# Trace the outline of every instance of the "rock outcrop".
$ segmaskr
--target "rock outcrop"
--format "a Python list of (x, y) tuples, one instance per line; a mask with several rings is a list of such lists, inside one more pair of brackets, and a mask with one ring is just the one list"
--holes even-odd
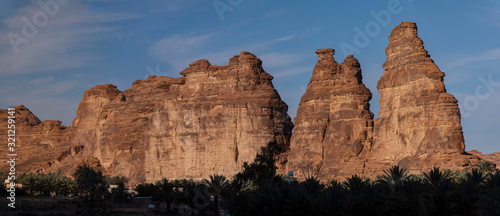
[(380, 109), (378, 118), (374, 122), (373, 143), (370, 154), (365, 164), (364, 175), (373, 176), (382, 169), (386, 169), (393, 165), (398, 165), (414, 173), (418, 173), (429, 170), (435, 167), (444, 167), (454, 170), (461, 170), (470, 169), (478, 164), (481, 159), (476, 156), (470, 155), (464, 152), (465, 147), (460, 114), (456, 98), (446, 92), (443, 79), (444, 75), (424, 48), (422, 40), (418, 37), (416, 24), (411, 22), (404, 22), (395, 27), (389, 37), (389, 44), (386, 50), (387, 60), (383, 66), (385, 71), (378, 83)]
[(300, 179), (312, 174), (330, 179), (334, 176), (338, 178), (348, 177), (357, 174), (368, 177), (374, 177), (395, 164), (414, 173), (430, 170), (434, 167), (444, 167), (454, 170), (472, 169), (481, 159), (479, 157), (465, 153), (465, 148), (459, 109), (455, 98), (446, 92), (443, 80), (444, 75), (434, 63), (417, 34), (416, 23), (404, 22), (392, 31), (386, 51), (387, 59), (382, 68), (386, 69), (377, 86), (380, 93), (380, 108), (379, 117), (373, 121), (373, 116), (369, 109), (370, 91), (361, 83), (361, 70), (359, 64), (352, 56), (348, 56), (342, 64), (338, 64), (332, 57), (334, 52), (331, 48), (316, 51), (320, 58), (315, 68), (306, 92), (301, 100), (295, 121), (295, 128), (291, 142), (291, 155), (289, 169), (295, 171)]
[[(176, 78), (151, 76), (147, 79), (134, 82), (132, 88), (122, 92), (112, 85), (100, 85), (86, 91), (78, 107), (77, 113), (68, 136), (71, 146), (68, 156), (65, 160), (50, 167), (49, 171), (57, 171), (74, 170), (75, 161), (79, 162), (91, 158), (98, 160), (107, 175), (122, 175), (130, 178), (132, 183), (147, 181), (151, 182), (164, 178), (206, 178), (212, 174), (221, 174), (230, 176), (240, 171), (244, 162), (251, 162), (262, 146), (274, 140), (288, 149), (293, 125), (287, 113), (288, 106), (281, 100), (271, 81), (274, 78), (263, 70), (261, 61), (251, 53), (242, 51), (241, 55), (234, 56), (226, 66), (214, 66), (204, 59), (193, 63), (181, 73), (184, 77)], [(282, 157), (282, 164), (286, 163), (286, 158)]]
[(477, 156), (483, 159), (484, 160), (494, 163), (496, 165), (496, 169), (500, 170), (500, 152), (493, 153), (484, 155), (480, 152), (476, 150), (472, 150), (467, 152), (468, 153)]
[[(65, 156), (65, 151), (69, 146), (69, 141), (67, 136), (69, 128), (62, 126), (60, 121), (47, 120), (42, 122), (27, 108), (23, 104), (15, 107), (14, 119), (15, 121), (15, 152), (8, 152), (7, 143), (7, 134), (8, 110), (0, 110), (0, 121), (2, 125), (0, 132), (4, 145), (0, 150), (0, 160), (5, 161), (9, 160), (7, 154), (11, 153), (18, 154), (15, 156), (16, 164), (15, 168), (18, 173), (31, 172), (36, 172), (48, 167), (53, 163), (56, 163)], [(0, 171), (7, 172), (10, 168), (8, 163), (0, 163)]]
[(465, 148), (462, 128), (460, 124), (461, 119), (457, 101), (452, 95), (447, 93), (443, 81), (444, 74), (434, 63), (417, 34), (417, 27), (415, 23), (404, 22), (392, 31), (386, 51), (387, 59), (383, 66), (385, 71), (378, 83), (377, 87), (380, 93), (380, 109), (379, 116), (375, 121), (374, 140), (372, 155), (383, 160), (400, 160), (407, 157), (431, 157), (435, 154), (463, 153)]
[[(77, 116), (70, 127), (62, 126), (60, 121), (41, 121), (24, 106), (16, 106), (16, 131), (17, 171), (22, 172), (51, 172), (60, 171), (68, 175), (72, 175), (77, 165), (85, 161), (103, 169), (107, 175), (119, 175), (128, 177), (131, 183), (156, 181), (164, 177), (172, 179), (187, 178), (206, 178), (213, 173), (231, 176), (241, 170), (243, 163), (252, 161), (262, 146), (273, 140), (290, 151), (280, 155), (280, 171), (293, 170), (299, 177), (320, 176), (327, 180), (357, 175), (374, 177), (394, 164), (416, 173), (439, 167), (455, 170), (472, 169), (483, 159), (499, 164), (499, 154), (484, 155), (473, 152), (466, 154), (457, 99), (446, 92), (443, 80), (444, 74), (434, 63), (417, 34), (416, 23), (404, 22), (392, 30), (386, 50), (387, 60), (383, 66), (385, 71), (377, 85), (380, 95), (380, 116), (374, 120), (369, 103), (372, 95), (362, 82), (360, 63), (351, 55), (339, 64), (334, 60), (334, 49), (321, 49), (316, 52), (319, 57), (306, 91), (301, 99), (292, 136), (293, 123), (287, 113), (288, 108), (272, 85), (272, 76), (263, 70), (261, 61), (251, 53), (245, 52), (231, 58), (228, 65), (220, 66), (212, 65), (206, 60), (199, 60), (183, 71), (180, 78), (151, 76), (147, 79), (134, 82), (131, 88), (122, 92), (112, 85), (100, 85), (86, 91), (78, 107)], [(7, 110), (0, 110), (0, 125), (7, 125)], [(7, 148), (0, 148), (0, 159), (6, 160)], [(8, 163), (0, 163), (0, 171), (8, 171)], [(7, 130), (0, 130), (0, 137), (6, 137)]]
[[(333, 59), (334, 49), (321, 49), (316, 52), (319, 57), (306, 91), (301, 99), (295, 120), (295, 127), (291, 142), (291, 153), (289, 169), (295, 170), (298, 175), (321, 175), (330, 179), (340, 173), (346, 172), (350, 173), (363, 171), (363, 163), (357, 160), (364, 157), (369, 151), (372, 140), (373, 116), (369, 109), (369, 105), (372, 95), (362, 82), (362, 76), (359, 62), (351, 55), (346, 58), (343, 63), (339, 64)], [(347, 164), (354, 165), (347, 168)], [(353, 163), (354, 159), (358, 163)]]

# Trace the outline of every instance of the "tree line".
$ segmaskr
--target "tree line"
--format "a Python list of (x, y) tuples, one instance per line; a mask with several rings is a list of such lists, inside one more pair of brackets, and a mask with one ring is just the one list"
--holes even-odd
[[(165, 211), (172, 212), (175, 206), (186, 206), (183, 211), (188, 215), (267, 215), (271, 216), (304, 215), (427, 215), (476, 215), (481, 216), (500, 215), (500, 174), (492, 163), (484, 161), (471, 171), (455, 172), (435, 168), (419, 175), (409, 174), (407, 170), (396, 166), (384, 171), (384, 174), (373, 179), (365, 178), (355, 175), (342, 182), (333, 180), (325, 184), (313, 176), (302, 181), (290, 181), (276, 173), (276, 156), (283, 152), (283, 148), (272, 142), (263, 147), (252, 163), (245, 163), (241, 172), (230, 178), (220, 175), (213, 175), (208, 179), (198, 181), (185, 179), (179, 180), (163, 179), (154, 183), (142, 183), (135, 187), (138, 196), (151, 197), (151, 201), (159, 206), (160, 202), (166, 204)], [(97, 208), (103, 199), (110, 199), (119, 202), (127, 198), (125, 186), (128, 180), (124, 177), (105, 177), (100, 170), (83, 163), (73, 175), (74, 179), (63, 176), (59, 173), (37, 174), (21, 174), (18, 178), (18, 182), (23, 184), (22, 192), (34, 196), (46, 196), (50, 195), (65, 196), (71, 194), (79, 196), (89, 207), (93, 211)], [(119, 185), (109, 191), (109, 184)]]

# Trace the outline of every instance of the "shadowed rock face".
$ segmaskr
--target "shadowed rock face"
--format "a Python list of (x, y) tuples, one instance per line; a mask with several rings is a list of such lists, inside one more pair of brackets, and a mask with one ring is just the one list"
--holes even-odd
[[(362, 82), (360, 63), (352, 56), (347, 56), (343, 63), (339, 64), (333, 59), (334, 49), (321, 49), (316, 52), (319, 57), (306, 91), (301, 100), (295, 121), (295, 127), (291, 142), (291, 153), (289, 169), (303, 172), (307, 175), (320, 170), (325, 177), (331, 178), (340, 170), (345, 170), (343, 166), (353, 158), (366, 154), (369, 150), (372, 139), (373, 115), (369, 110), (369, 101), (372, 95)], [(362, 171), (362, 163), (358, 163), (359, 167), (350, 167), (349, 172), (356, 170)]]
[[(130, 178), (132, 183), (146, 181), (151, 182), (164, 178), (206, 178), (212, 174), (221, 174), (231, 176), (240, 170), (244, 162), (251, 162), (262, 146), (274, 140), (288, 149), (293, 124), (287, 113), (288, 106), (281, 100), (271, 81), (273, 77), (263, 70), (260, 59), (247, 52), (242, 52), (240, 56), (234, 56), (226, 66), (213, 66), (206, 60), (197, 61), (181, 72), (183, 77), (175, 78), (150, 76), (147, 80), (135, 81), (131, 89), (121, 92), (112, 85), (100, 85), (86, 91), (80, 103), (71, 129), (66, 133), (68, 138), (67, 155), (64, 160), (44, 169), (43, 171), (61, 171), (71, 175), (76, 165), (84, 160), (97, 159), (101, 164), (107, 175), (122, 175)], [(33, 115), (33, 124), (41, 124)], [(282, 157), (282, 163), (286, 163), (286, 158)], [(39, 163), (32, 164), (35, 168)]]
[(389, 44), (386, 50), (387, 60), (382, 67), (386, 70), (378, 83), (377, 87), (380, 93), (380, 107), (379, 118), (375, 120), (373, 149), (371, 154), (378, 159), (389, 160), (399, 160), (406, 157), (414, 157), (431, 156), (435, 154), (463, 153), (465, 148), (462, 128), (460, 124), (460, 113), (456, 99), (451, 95), (447, 93), (443, 81), (444, 73), (440, 71), (424, 48), (422, 40), (418, 37), (416, 23), (404, 22), (402, 24), (394, 28), (389, 38)]

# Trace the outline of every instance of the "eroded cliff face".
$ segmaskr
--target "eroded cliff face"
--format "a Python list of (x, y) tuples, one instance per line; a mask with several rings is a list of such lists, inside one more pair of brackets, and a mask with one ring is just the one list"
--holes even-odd
[(347, 56), (343, 63), (339, 64), (333, 59), (334, 49), (321, 49), (316, 52), (319, 57), (306, 91), (301, 100), (295, 121), (295, 128), (292, 137), (289, 169), (294, 170), (300, 176), (319, 174), (329, 179), (340, 173), (346, 172), (351, 173), (362, 172), (363, 162), (358, 160), (366, 155), (369, 151), (372, 140), (373, 116), (369, 109), (369, 102), (372, 95), (362, 82), (360, 63), (352, 56)]
[(295, 121), (295, 129), (291, 142), (291, 155), (289, 169), (295, 171), (300, 179), (312, 174), (325, 177), (329, 179), (334, 176), (340, 179), (357, 174), (362, 176), (371, 177), (383, 174), (383, 170), (397, 164), (413, 173), (420, 173), (436, 167), (444, 167), (454, 170), (472, 169), (481, 160), (479, 157), (464, 153), (464, 139), (460, 121), (460, 112), (455, 98), (446, 92), (443, 80), (444, 75), (434, 63), (417, 34), (416, 24), (411, 22), (403, 22), (392, 31), (386, 51), (387, 59), (382, 68), (386, 69), (377, 86), (380, 93), (380, 108), (379, 117), (373, 121), (373, 116), (369, 109), (370, 91), (361, 83), (361, 70), (358, 62), (350, 55), (341, 65), (331, 57), (334, 52), (331, 48), (316, 51), (320, 58), (315, 68), (306, 92), (301, 100)]
[[(262, 146), (273, 140), (288, 148), (293, 126), (287, 112), (288, 107), (280, 98), (271, 81), (273, 77), (264, 71), (258, 58), (246, 51), (231, 59), (227, 66), (213, 66), (206, 60), (201, 60), (191, 64), (189, 68), (181, 72), (184, 77), (176, 78), (151, 76), (147, 79), (134, 82), (133, 87), (121, 93), (113, 85), (101, 85), (86, 91), (78, 107), (77, 116), (73, 123), (73, 128), (69, 135), (72, 147), (72, 157), (66, 157), (71, 161), (94, 157), (98, 159), (108, 175), (121, 175), (129, 177), (134, 182), (150, 182), (164, 178), (206, 178), (212, 174), (221, 174), (230, 176), (240, 171), (244, 162), (251, 162)], [(61, 166), (52, 166), (53, 170), (68, 169), (71, 164), (64, 161)], [(285, 163), (286, 158), (280, 162)]]
[(457, 101), (452, 95), (447, 93), (443, 80), (444, 74), (433, 61), (428, 53), (424, 48), (422, 40), (418, 37), (416, 24), (412, 22), (404, 22), (395, 27), (389, 37), (389, 44), (386, 50), (387, 60), (383, 66), (385, 71), (378, 83), (380, 110), (374, 125), (373, 144), (369, 155), (365, 163), (364, 174), (368, 176), (379, 174), (381, 169), (386, 169), (393, 165), (397, 165), (408, 170), (413, 173), (419, 173), (430, 170), (434, 167), (445, 167), (452, 170), (466, 170), (475, 167), (481, 159), (476, 156), (466, 154), (462, 129), (460, 122), (461, 118)]
[[(293, 124), (287, 113), (288, 108), (272, 85), (272, 76), (263, 70), (261, 60), (246, 51), (231, 58), (228, 65), (220, 66), (211, 65), (207, 60), (199, 60), (183, 71), (180, 78), (151, 76), (147, 79), (134, 82), (131, 88), (122, 92), (112, 85), (100, 85), (86, 91), (78, 107), (77, 116), (70, 127), (62, 126), (60, 121), (41, 121), (24, 106), (16, 106), (16, 144), (18, 156), (17, 171), (22, 172), (61, 172), (71, 176), (82, 161), (89, 161), (102, 167), (107, 175), (120, 175), (128, 177), (131, 183), (153, 182), (164, 177), (172, 179), (187, 178), (206, 178), (213, 173), (231, 176), (241, 170), (243, 163), (252, 161), (262, 146), (273, 140), (290, 150), (280, 156), (280, 173), (291, 170), (300, 177), (319, 176), (326, 180), (346, 178), (356, 174), (372, 178), (396, 164), (417, 174), (435, 167), (457, 170), (472, 169), (483, 158), (499, 164), (498, 154), (484, 155), (479, 153), (469, 154), (464, 152), (464, 139), (460, 122), (460, 114), (456, 99), (446, 92), (443, 80), (444, 75), (430, 57), (418, 35), (415, 23), (403, 22), (392, 31), (386, 51), (387, 59), (383, 66), (385, 71), (378, 83), (381, 107), (378, 119), (374, 120), (369, 104), (372, 95), (362, 82), (360, 63), (351, 55), (339, 64), (334, 60), (334, 49), (321, 49), (316, 52), (319, 57), (306, 91), (301, 100), (295, 121), (295, 129), (292, 137)], [(7, 125), (7, 110), (0, 110), (0, 125)], [(0, 159), (6, 159), (7, 148), (0, 148)], [(0, 170), (8, 170), (8, 163), (0, 163)], [(0, 137), (6, 137), (7, 130), (0, 130)]]
[(457, 101), (453, 96), (447, 93), (443, 81), (444, 73), (440, 71), (424, 48), (422, 40), (418, 37), (416, 23), (404, 22), (392, 31), (386, 51), (387, 59), (383, 66), (385, 71), (378, 83), (377, 87), (380, 93), (380, 108), (379, 117), (375, 120), (374, 141), (372, 154), (379, 159), (388, 160), (399, 160), (406, 157), (430, 156), (438, 154), (463, 153), (465, 148), (462, 128), (460, 124), (461, 119)]
[(70, 144), (67, 136), (69, 128), (62, 126), (60, 121), (47, 120), (42, 122), (27, 108), (21, 105), (15, 107), (15, 124), (15, 152), (9, 152), (7, 146), (8, 131), (7, 127), (8, 123), (8, 110), (4, 110), (0, 109), (0, 121), (2, 124), (2, 130), (0, 130), (0, 136), (4, 145), (0, 150), (0, 160), (5, 161), (4, 163), (0, 163), (0, 171), (6, 172), (10, 169), (10, 165), (6, 162), (11, 158), (6, 155), (12, 153), (18, 155), (14, 157), (16, 161), (16, 172), (20, 173), (29, 172), (36, 172), (41, 170), (45, 167), (49, 167), (52, 163), (56, 163), (67, 154), (66, 150)]

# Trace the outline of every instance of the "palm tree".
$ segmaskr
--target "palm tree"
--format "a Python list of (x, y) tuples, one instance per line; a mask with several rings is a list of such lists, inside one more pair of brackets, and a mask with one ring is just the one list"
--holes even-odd
[(182, 182), (182, 191), (178, 197), (179, 202), (184, 204), (188, 206), (192, 209), (200, 210), (200, 212), (204, 212), (206, 208), (209, 204), (209, 197), (208, 187), (204, 183), (196, 181), (190, 180)]
[(283, 198), (282, 194), (281, 185), (277, 182), (272, 179), (263, 179), (258, 183), (258, 187), (255, 191), (255, 203), (254, 209), (260, 211), (253, 214), (256, 215), (261, 215), (265, 216), (270, 215), (279, 215), (282, 210), (282, 203)]
[(251, 191), (244, 190), (239, 193), (234, 195), (229, 198), (224, 200), (223, 205), (226, 210), (231, 214), (229, 215), (240, 216), (252, 216), (257, 214), (253, 214), (253, 211), (257, 208), (253, 208), (252, 204), (254, 197), (255, 192)]
[(426, 194), (427, 202), (425, 202), (426, 208), (429, 212), (429, 214), (436, 215), (451, 215), (455, 208), (457, 200), (456, 199), (456, 194), (455, 185), (452, 179), (453, 176), (450, 170), (440, 171), (440, 168), (435, 167), (428, 172), (423, 174), (423, 180), (427, 183), (428, 187)]
[(446, 182), (450, 182), (451, 180), (452, 174), (450, 170), (445, 170), (443, 173), (438, 167), (434, 167), (431, 171), (428, 172), (423, 174), (424, 180), (435, 187), (437, 187), (441, 184), (445, 183)]
[(397, 186), (403, 182), (406, 181), (409, 176), (407, 170), (396, 165), (387, 170), (384, 170), (384, 175), (382, 178), (381, 182), (390, 188), (391, 192), (395, 191)]
[[(391, 197), (396, 205), (391, 209), (396, 211), (393, 212), (394, 215), (427, 215), (427, 209), (422, 204), (424, 200), (422, 195), (426, 192), (426, 186), (420, 179), (416, 178), (409, 178), (404, 181), (398, 184), (394, 193), (393, 192)], [(390, 208), (386, 210), (391, 210)]]
[(214, 201), (214, 210), (216, 215), (219, 215), (219, 199), (224, 190), (229, 187), (229, 183), (225, 176), (221, 175), (211, 175), (209, 180), (205, 180), (206, 185), (209, 189), (210, 195), (213, 197)]
[(84, 164), (79, 165), (73, 176), (74, 176), (76, 183), (78, 188), (79, 194), (84, 200), (90, 204), (90, 208), (93, 213), (95, 204), (99, 204), (103, 197), (103, 196), (107, 194), (108, 190), (107, 191), (108, 186), (105, 181), (105, 179), (102, 173), (102, 170), (96, 169), (88, 164), (84, 163)]
[(152, 201), (159, 202), (159, 203), (163, 202), (163, 201), (167, 203), (167, 212), (170, 212), (172, 203), (176, 197), (177, 193), (177, 189), (174, 186), (174, 184), (164, 177), (162, 180), (156, 182), (155, 186), (159, 189), (153, 194), (152, 199)]
[(157, 189), (155, 185), (151, 183), (141, 183), (134, 188), (137, 192), (139, 197), (147, 197), (152, 196)]
[(231, 215), (246, 215), (250, 213), (249, 208), (250, 199), (253, 193), (249, 192), (253, 188), (252, 181), (248, 180), (244, 180), (241, 176), (235, 174), (229, 183), (227, 189), (221, 195), (222, 200), (221, 205), (224, 209), (228, 210)]
[(343, 184), (347, 191), (348, 198), (347, 203), (347, 215), (376, 215), (380, 213), (380, 208), (383, 207), (383, 201), (384, 199), (383, 194), (385, 187), (381, 184), (377, 184), (372, 182), (368, 179), (364, 179), (358, 176), (359, 175), (355, 175), (345, 180)]
[(478, 212), (477, 205), (479, 200), (480, 188), (484, 184), (485, 177), (482, 172), (478, 169), (474, 169), (470, 172), (466, 172), (465, 177), (457, 186), (457, 192), (460, 198), (459, 203), (457, 210), (461, 213), (465, 215), (476, 215)]
[(342, 185), (342, 184), (336, 181), (332, 181), (323, 191), (319, 198), (315, 204), (318, 210), (317, 215), (345, 215), (346, 198), (347, 194)]
[(303, 184), (290, 184), (285, 187), (284, 192), (284, 196), (285, 202), (281, 210), (284, 215), (300, 215), (307, 216), (312, 215), (312, 210), (311, 212), (313, 202), (312, 198), (309, 193), (305, 188), (301, 186)]
[(35, 194), (35, 189), (34, 191), (37, 181), (33, 173), (29, 173), (27, 174), (21, 174), (20, 177), (20, 181), (23, 185), (23, 188), (27, 188), (28, 194), (32, 195), (33, 197)]
[(477, 169), (482, 173), (486, 174), (487, 173), (492, 173), (495, 169), (496, 165), (493, 163), (489, 161), (481, 161), (478, 165)]
[(325, 187), (325, 185), (320, 183), (315, 177), (309, 177), (311, 178), (307, 178), (304, 182), (301, 182), (300, 185), (305, 189), (309, 196), (313, 199), (315, 199), (321, 194)]
[(484, 184), (481, 194), (479, 194), (478, 206), (481, 215), (500, 215), (500, 172), (497, 171), (496, 173), (490, 175)]
[(235, 174), (229, 184), (230, 192), (235, 193), (233, 194), (238, 194), (242, 192), (247, 191), (253, 188), (253, 185), (251, 181), (244, 180), (244, 179), (236, 175)]

